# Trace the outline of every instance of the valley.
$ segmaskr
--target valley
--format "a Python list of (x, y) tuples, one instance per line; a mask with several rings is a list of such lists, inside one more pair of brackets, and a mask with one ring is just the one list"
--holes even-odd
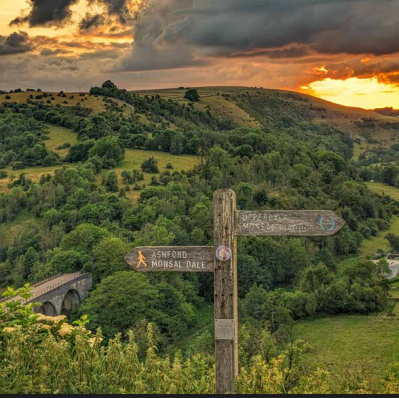
[[(347, 108), (298, 93), (242, 87), (206, 87), (197, 89), (198, 100), (187, 99), (187, 88), (128, 92), (108, 81), (86, 94), (29, 92), (2, 94), (0, 100), (0, 289), (16, 288), (60, 274), (89, 273), (93, 279), (93, 290), (81, 306), (68, 313), (64, 323), (82, 322), (91, 334), (101, 327), (101, 339), (109, 345), (120, 332), (124, 348), (132, 329), (138, 337), (138, 355), (142, 359), (148, 351), (145, 335), (154, 340), (161, 358), (182, 350), (183, 360), (199, 354), (205, 366), (213, 367), (214, 345), (213, 277), (208, 275), (139, 274), (130, 269), (123, 258), (134, 248), (151, 246), (209, 246), (213, 244), (213, 222), (212, 199), (215, 191), (230, 188), (235, 191), (239, 210), (322, 210), (334, 212), (347, 223), (338, 235), (326, 238), (274, 237), (243, 237), (239, 239), (240, 358), (243, 368), (249, 368), (255, 357), (269, 366), (280, 357), (288, 358), (294, 346), (299, 358), (292, 371), (296, 380), (315, 376), (317, 367), (329, 371), (328, 384), (335, 390), (356, 389), (356, 380), (362, 380), (368, 391), (380, 391), (383, 378), (399, 352), (395, 335), (398, 319), (396, 279), (389, 286), (377, 263), (369, 261), (380, 251), (389, 252), (399, 236), (399, 121), (395, 117), (355, 108)], [(303, 349), (301, 341), (306, 341), (312, 349)], [(285, 359), (280, 367), (287, 371)]]

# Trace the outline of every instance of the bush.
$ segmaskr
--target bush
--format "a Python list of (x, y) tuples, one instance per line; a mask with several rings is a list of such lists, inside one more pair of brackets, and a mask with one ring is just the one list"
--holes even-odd
[(158, 167), (158, 161), (153, 157), (151, 157), (145, 161), (142, 165), (141, 167), (143, 171), (152, 174), (158, 174), (160, 171)]
[(200, 101), (200, 97), (197, 89), (191, 89), (187, 91), (185, 95), (185, 99), (186, 99), (192, 102), (196, 102)]
[(119, 186), (118, 177), (116, 173), (117, 172), (112, 172), (108, 173), (103, 183), (103, 184), (109, 192), (111, 192), (115, 193), (119, 191)]
[(122, 146), (116, 137), (106, 137), (97, 141), (94, 145), (89, 152), (89, 159), (98, 156), (102, 161), (103, 167), (107, 169), (111, 169), (119, 165), (124, 159), (125, 152)]
[[(68, 324), (65, 316), (51, 318), (43, 315), (36, 315), (32, 312), (36, 304), (22, 305), (15, 297), (30, 299), (29, 285), (19, 290), (8, 289), (4, 296), (15, 300), (0, 305), (0, 391), (4, 394), (158, 394), (215, 394), (215, 374), (213, 358), (198, 354), (183, 360), (178, 352), (173, 358), (157, 354), (155, 326), (141, 321), (136, 329), (137, 338), (130, 329), (126, 341), (122, 341), (120, 333), (105, 345), (101, 331), (93, 335), (85, 329), (89, 319), (85, 315), (72, 325)], [(349, 379), (339, 383), (328, 373), (321, 369), (312, 370), (302, 364), (304, 355), (310, 348), (302, 341), (290, 343), (279, 351), (277, 342), (265, 331), (250, 326), (241, 328), (242, 342), (240, 347), (241, 371), (236, 383), (235, 394), (327, 394), (336, 393), (355, 394), (368, 393), (366, 380), (360, 374), (352, 384)], [(399, 373), (397, 364), (390, 367), (380, 386), (380, 393), (398, 394), (399, 390)]]

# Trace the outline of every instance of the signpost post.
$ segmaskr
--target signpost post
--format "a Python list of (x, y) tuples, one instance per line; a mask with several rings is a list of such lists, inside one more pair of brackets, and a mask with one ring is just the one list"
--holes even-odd
[(217, 394), (225, 394), (233, 391), (235, 382), (238, 375), (238, 296), (237, 253), (237, 236), (286, 236), (309, 237), (327, 237), (337, 234), (345, 225), (345, 221), (340, 218), (333, 212), (320, 210), (312, 211), (257, 211), (253, 212), (236, 210), (236, 197), (233, 190), (221, 190), (214, 193), (214, 247), (147, 247), (137, 248), (131, 253), (126, 256), (126, 260), (133, 269), (140, 272), (201, 272), (214, 273), (215, 317), (215, 334), (216, 388)]

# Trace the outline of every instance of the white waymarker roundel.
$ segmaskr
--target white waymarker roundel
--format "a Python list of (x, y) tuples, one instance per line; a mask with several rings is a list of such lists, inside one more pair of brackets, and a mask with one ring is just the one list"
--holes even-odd
[(229, 247), (225, 246), (221, 246), (217, 249), (216, 254), (216, 256), (219, 261), (226, 262), (230, 260), (232, 255), (231, 249)]

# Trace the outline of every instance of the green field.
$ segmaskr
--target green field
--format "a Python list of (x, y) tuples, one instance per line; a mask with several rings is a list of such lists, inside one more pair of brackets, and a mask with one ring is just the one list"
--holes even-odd
[(361, 249), (362, 254), (366, 256), (376, 254), (379, 250), (383, 250), (384, 252), (389, 251), (390, 247), (388, 242), (384, 237), (389, 233), (393, 233), (399, 236), (399, 218), (395, 218), (391, 224), (389, 231), (383, 231), (379, 233), (377, 237), (372, 238), (363, 242)]
[[(376, 254), (380, 249), (387, 252), (390, 248), (389, 244), (385, 237), (388, 233), (393, 233), (399, 235), (399, 218), (395, 218), (392, 222), (389, 230), (380, 232), (377, 237), (374, 237), (368, 240), (364, 241), (361, 250), (362, 254), (366, 256)], [(374, 183), (368, 183), (366, 184), (370, 190), (380, 195), (388, 196), (394, 199), (399, 201), (399, 189), (394, 187), (389, 186), (385, 184), (376, 182)]]
[[(85, 108), (91, 109), (95, 113), (106, 112), (107, 108), (101, 97), (97, 97), (86, 93), (82, 96), (78, 93), (68, 92), (66, 98), (60, 97), (59, 98), (58, 93), (48, 93), (49, 96), (40, 100), (36, 100), (36, 96), (41, 96), (45, 93), (39, 92), (22, 92), (20, 93), (16, 93), (10, 94), (11, 99), (6, 99), (7, 95), (5, 94), (0, 94), (0, 103), (14, 103), (21, 104), (26, 103), (32, 95), (33, 97), (32, 101), (40, 102), (46, 105), (56, 106), (60, 105), (64, 107), (70, 107), (80, 105)], [(125, 116), (132, 114), (132, 108), (127, 106), (124, 111)], [(115, 99), (112, 100), (120, 106), (123, 106), (125, 102)], [(49, 99), (52, 104), (46, 104)], [(54, 97), (54, 100), (50, 99)]]
[(385, 184), (376, 182), (372, 183), (371, 182), (366, 184), (369, 189), (374, 192), (381, 195), (393, 197), (392, 198), (399, 201), (399, 189)]
[(70, 129), (52, 125), (47, 125), (50, 132), (49, 136), (49, 140), (45, 141), (45, 144), (48, 149), (57, 153), (63, 158), (68, 154), (69, 149), (64, 149), (60, 150), (56, 149), (63, 145), (67, 143), (74, 145), (77, 141), (77, 134)]
[[(165, 153), (157, 151), (135, 150), (130, 150), (126, 150), (125, 159), (120, 166), (115, 169), (119, 176), (120, 187), (122, 184), (121, 172), (125, 170), (129, 171), (140, 170), (142, 163), (150, 157), (153, 157), (157, 159), (160, 172), (168, 170), (166, 166), (170, 163), (173, 165), (173, 169), (168, 171), (172, 172), (177, 171), (188, 171), (194, 168), (199, 162), (199, 158), (195, 156), (183, 155), (172, 155), (169, 153)], [(132, 191), (127, 194), (130, 199), (134, 200), (140, 196), (140, 192)], [(145, 178), (143, 182), (145, 184), (149, 184), (154, 174), (150, 174), (144, 173)], [(100, 177), (107, 173), (105, 170)]]
[[(166, 166), (171, 163), (174, 168), (170, 172), (179, 171), (188, 171), (194, 168), (199, 162), (199, 158), (195, 156), (183, 155), (178, 156), (156, 151), (134, 150), (126, 149), (125, 159), (120, 166), (115, 169), (119, 176), (121, 187), (122, 185), (122, 179), (120, 175), (123, 170), (131, 171), (140, 170), (143, 162), (152, 156), (156, 158), (161, 172), (168, 170)], [(64, 167), (64, 165), (59, 165), (48, 167), (37, 167), (14, 171), (9, 168), (7, 170), (9, 174), (9, 179), (0, 180), (0, 193), (8, 191), (8, 185), (11, 180), (15, 180), (21, 173), (25, 173), (28, 178), (35, 182), (39, 181), (41, 176), (47, 174), (53, 174), (58, 169)], [(50, 133), (51, 140), (46, 142), (46, 146), (52, 145), (57, 148), (62, 140), (63, 143), (72, 141), (72, 134), (71, 130), (64, 129), (58, 130), (58, 128)], [(132, 201), (139, 197), (140, 191), (130, 191), (127, 195)], [(144, 174), (145, 177), (144, 184), (149, 184), (153, 175), (149, 174)], [(67, 142), (62, 139), (63, 130), (67, 130)], [(107, 172), (105, 170), (99, 177), (99, 182)], [(65, 164), (66, 167), (72, 167), (77, 165), (71, 164)]]
[(294, 329), (295, 338), (304, 340), (311, 344), (312, 350), (306, 357), (306, 361), (310, 366), (319, 367), (331, 371), (336, 379), (345, 378), (348, 372), (364, 371), (371, 382), (376, 386), (391, 364), (399, 361), (399, 319), (382, 316), (341, 316), (332, 318), (326, 318), (301, 322)]

